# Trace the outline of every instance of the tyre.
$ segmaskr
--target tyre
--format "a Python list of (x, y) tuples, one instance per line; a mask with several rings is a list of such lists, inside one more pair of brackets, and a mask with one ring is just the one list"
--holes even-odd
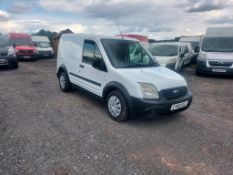
[(201, 76), (203, 74), (197, 69), (197, 67), (195, 72), (197, 76)]
[(16, 61), (12, 63), (8, 66), (12, 69), (17, 69), (18, 67), (18, 61)]
[(61, 72), (63, 73), (60, 73), (59, 78), (59, 83), (60, 87), (63, 92), (69, 92), (71, 90), (72, 86), (69, 80), (68, 76), (65, 72)]
[(121, 122), (127, 120), (128, 116), (128, 109), (126, 101), (123, 95), (120, 91), (115, 90), (115, 91), (110, 92), (107, 97), (106, 104), (106, 108), (111, 119), (115, 120), (113, 121)]
[(203, 73), (201, 71), (200, 65), (198, 64), (197, 63), (195, 73), (198, 77), (199, 76), (203, 75)]
[(31, 61), (35, 62), (39, 59), (36, 57), (35, 57), (31, 59), (33, 60)]

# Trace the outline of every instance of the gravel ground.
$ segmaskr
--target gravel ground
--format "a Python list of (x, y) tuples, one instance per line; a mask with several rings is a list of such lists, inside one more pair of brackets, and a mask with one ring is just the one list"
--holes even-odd
[(55, 74), (55, 59), (41, 60), (37, 62), (21, 62), (18, 70), (0, 70), (0, 175), (77, 175), (85, 174), (92, 175), (96, 174), (119, 175), (129, 175), (138, 174), (155, 175), (160, 174), (183, 175), (233, 175), (233, 78), (211, 76), (199, 77), (195, 76), (193, 68), (189, 67), (184, 70), (184, 74), (193, 93), (194, 98), (192, 106), (184, 112), (170, 116), (134, 119), (121, 124), (113, 121), (108, 117), (101, 103), (97, 100), (78, 90), (74, 90), (70, 93), (64, 93), (60, 91)]

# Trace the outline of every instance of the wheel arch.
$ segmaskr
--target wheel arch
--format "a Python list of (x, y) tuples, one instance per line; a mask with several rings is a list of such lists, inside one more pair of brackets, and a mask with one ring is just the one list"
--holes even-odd
[(131, 114), (132, 104), (132, 103), (130, 95), (128, 91), (123, 85), (118, 82), (113, 81), (113, 82), (108, 83), (105, 87), (103, 91), (103, 100), (106, 102), (108, 94), (112, 91), (116, 90), (120, 91), (123, 95), (126, 101), (127, 106), (128, 104), (129, 111)]
[[(58, 68), (57, 72), (57, 76), (59, 79), (59, 75), (63, 72), (66, 72), (67, 74), (68, 75), (67, 69), (66, 69), (65, 65), (62, 65)], [(69, 77), (70, 76), (68, 76), (68, 77)]]

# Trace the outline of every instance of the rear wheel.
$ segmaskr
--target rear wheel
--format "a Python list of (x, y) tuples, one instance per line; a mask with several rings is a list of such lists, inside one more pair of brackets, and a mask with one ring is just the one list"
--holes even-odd
[(71, 90), (72, 86), (69, 80), (68, 76), (65, 72), (61, 72), (63, 73), (60, 73), (59, 78), (59, 83), (61, 90), (65, 92), (69, 92)]
[(120, 91), (115, 90), (115, 91), (110, 92), (107, 97), (106, 106), (108, 113), (111, 119), (115, 120), (113, 121), (121, 122), (127, 120), (128, 116), (128, 108), (124, 97)]

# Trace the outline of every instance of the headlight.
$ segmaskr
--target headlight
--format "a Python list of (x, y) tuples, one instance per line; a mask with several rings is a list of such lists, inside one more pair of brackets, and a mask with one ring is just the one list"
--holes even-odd
[(159, 97), (159, 95), (157, 89), (153, 84), (145, 83), (139, 83), (139, 85), (140, 85), (144, 100), (145, 99), (158, 99)]
[(15, 50), (13, 48), (9, 48), (8, 51), (8, 56), (14, 56), (15, 54)]
[(36, 54), (39, 54), (39, 51), (36, 49), (35, 49), (32, 51)]
[(202, 52), (200, 52), (198, 58), (199, 60), (203, 60), (207, 59), (207, 54)]

